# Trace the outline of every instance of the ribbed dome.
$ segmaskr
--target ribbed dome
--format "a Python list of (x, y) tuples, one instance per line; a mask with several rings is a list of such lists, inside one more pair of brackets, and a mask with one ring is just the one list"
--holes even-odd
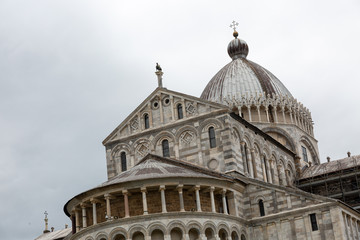
[(229, 55), (233, 60), (219, 71), (209, 82), (201, 95), (201, 98), (211, 101), (226, 104), (223, 98), (232, 99), (234, 98), (239, 99), (243, 96), (256, 96), (259, 94), (279, 95), (293, 97), (287, 89), (272, 73), (259, 65), (246, 59), (248, 51), (248, 46), (245, 41), (237, 38), (237, 36), (228, 44), (228, 51)]

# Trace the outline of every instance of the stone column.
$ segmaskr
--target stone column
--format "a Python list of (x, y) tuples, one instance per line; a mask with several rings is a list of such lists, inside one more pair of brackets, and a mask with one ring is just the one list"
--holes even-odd
[(172, 121), (175, 121), (175, 116), (174, 101), (173, 96), (170, 96), (171, 110), (172, 117)]
[(147, 106), (149, 117), (149, 126), (152, 127), (153, 127), (153, 123), (152, 118), (153, 120), (151, 105), (150, 101)]
[(277, 220), (276, 219), (275, 224), (277, 231), (277, 236), (279, 240), (282, 240), (283, 238), (281, 232), (281, 225), (280, 220)]
[(183, 117), (186, 118), (187, 116), (186, 107), (184, 97), (183, 99), (182, 97), (181, 102), (183, 109)]
[(128, 195), (129, 194), (127, 190), (123, 190), (122, 192), (124, 196), (124, 202), (125, 214), (125, 218), (126, 218), (130, 217), (129, 210)]
[(177, 188), (179, 195), (180, 211), (181, 212), (185, 212), (184, 206), (183, 193), (183, 185), (181, 184), (180, 183), (177, 187)]
[(276, 184), (275, 176), (274, 167), (275, 164), (273, 162), (275, 161), (271, 159), (269, 159), (269, 164), (271, 179), (271, 183)]
[(175, 158), (177, 158), (178, 160), (179, 156), (179, 143), (177, 140), (174, 144)]
[(294, 114), (295, 125), (298, 125), (298, 114), (297, 116), (298, 113), (295, 109)]
[(163, 111), (162, 102), (161, 94), (159, 94), (159, 103), (160, 117), (161, 123), (165, 122), (164, 121), (164, 115)]
[(285, 109), (283, 105), (282, 110), (283, 122), (286, 123), (285, 110)]
[(290, 178), (289, 180), (290, 173), (288, 169), (285, 169), (285, 174), (286, 182), (287, 186), (290, 186)]
[(255, 153), (255, 149), (251, 148), (253, 149), (250, 149), (251, 155), (252, 164), (253, 172), (253, 177), (256, 178), (257, 178), (257, 171), (256, 164)]
[(147, 200), (146, 195), (147, 192), (146, 187), (142, 187), (141, 190), (142, 194), (143, 210), (143, 214), (146, 215), (148, 214)]
[(261, 122), (261, 117), (260, 110), (260, 106), (257, 106), (257, 109), (259, 122)]
[(91, 198), (90, 201), (92, 203), (93, 217), (93, 225), (97, 224), (97, 212), (96, 207), (97, 201), (93, 198)]
[(226, 191), (227, 191), (226, 189), (222, 189), (221, 194), (222, 192), (222, 197), (223, 207), (224, 211), (223, 209), (224, 214), (227, 214), (228, 215), (227, 207), (226, 198)]
[(110, 199), (113, 198), (111, 194), (105, 194), (104, 197), (106, 201), (106, 214), (108, 218), (106, 219), (109, 220), (111, 219), (111, 212)]
[(247, 106), (248, 110), (249, 118), (250, 123), (252, 121), (251, 112), (251, 106)]
[(189, 240), (189, 236), (185, 231), (184, 236), (184, 240)]
[(87, 221), (86, 210), (86, 206), (85, 204), (81, 204), (82, 214), (82, 222), (83, 228), (86, 228), (87, 226)]
[[(235, 191), (232, 192), (233, 197), (232, 201), (233, 199), (234, 210), (234, 214), (235, 216), (239, 216), (238, 207), (238, 203), (236, 197), (237, 196)], [(229, 232), (230, 240), (231, 240), (231, 235)]]
[(290, 107), (290, 119), (292, 125), (294, 123), (292, 115), (292, 109)]
[(269, 116), (268, 107), (265, 108), (267, 118), (267, 122), (270, 122)]
[(265, 159), (260, 156), (260, 159), (262, 167), (263, 176), (264, 182), (268, 182), (268, 178), (265, 163), (266, 165), (265, 160)]
[(215, 187), (213, 186), (210, 187), (210, 192), (211, 206), (212, 212), (216, 213), (215, 205), (214, 194)]
[(80, 231), (80, 214), (79, 209), (75, 209), (75, 220), (76, 232)]
[(161, 194), (161, 201), (162, 209), (162, 213), (166, 213), (167, 212), (166, 207), (165, 191), (165, 185), (160, 185), (159, 189)]
[(195, 188), (196, 199), (196, 203), (197, 211), (199, 212), (203, 211), (201, 209), (200, 192), (199, 194), (200, 189), (200, 185), (196, 185)]
[(275, 123), (278, 123), (277, 110), (277, 106), (273, 106), (275, 107), (272, 109), (274, 109)]
[(264, 160), (266, 167), (267, 171), (267, 175), (270, 183), (273, 183), (271, 171), (271, 168), (269, 160), (265, 159)]
[(241, 142), (240, 144), (241, 152), (243, 163), (244, 170), (244, 174), (249, 173), (248, 167), (247, 164), (247, 156), (245, 156), (245, 149), (244, 151), (245, 146), (245, 142)]
[[(207, 238), (205, 234), (201, 233), (199, 235), (199, 239), (203, 240), (207, 240)], [(216, 233), (215, 234), (216, 236)]]

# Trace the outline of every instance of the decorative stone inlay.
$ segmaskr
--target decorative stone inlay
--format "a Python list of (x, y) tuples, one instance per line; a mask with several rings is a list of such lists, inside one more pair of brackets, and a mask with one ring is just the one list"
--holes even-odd
[(159, 101), (158, 100), (154, 100), (152, 104), (152, 109), (158, 109), (159, 107)]
[(149, 148), (147, 144), (146, 143), (142, 143), (137, 149), (137, 153), (143, 157), (148, 153), (149, 153)]
[(134, 119), (131, 123), (130, 125), (133, 130), (137, 130), (139, 128), (139, 124), (138, 119)]
[(194, 133), (190, 131), (186, 131), (184, 132), (180, 135), (180, 139), (181, 143), (188, 144), (189, 144), (193, 141), (195, 137), (194, 138)]
[(164, 107), (165, 106), (169, 106), (170, 105), (170, 101), (169, 97), (165, 97), (163, 100)]
[(176, 133), (176, 129), (173, 129), (172, 132), (174, 135)]
[(195, 113), (196, 112), (196, 108), (194, 107), (192, 103), (187, 103), (186, 106), (186, 110), (187, 114), (190, 114), (191, 115)]
[(219, 163), (216, 159), (211, 159), (208, 163), (208, 168), (214, 170), (218, 167)]

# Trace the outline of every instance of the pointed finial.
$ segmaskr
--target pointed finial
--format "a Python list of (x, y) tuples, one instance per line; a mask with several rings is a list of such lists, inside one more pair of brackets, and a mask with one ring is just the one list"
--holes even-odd
[(163, 74), (162, 69), (158, 63), (156, 63), (156, 70), (155, 74), (157, 75), (158, 79), (158, 87), (162, 88), (163, 87), (162, 82), (162, 76)]
[(45, 217), (44, 219), (45, 223), (45, 231), (44, 229), (43, 233), (47, 233), (51, 231), (48, 230), (48, 217), (47, 219), (48, 214), (46, 210), (44, 213)]
[(238, 32), (236, 31), (236, 27), (240, 24), (238, 22), (234, 21), (232, 21), (232, 25), (231, 23), (230, 28), (233, 28), (234, 32), (233, 31), (233, 35), (236, 39), (238, 36)]

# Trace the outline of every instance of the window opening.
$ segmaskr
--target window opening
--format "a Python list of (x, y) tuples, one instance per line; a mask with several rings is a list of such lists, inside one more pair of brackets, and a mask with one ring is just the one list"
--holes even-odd
[(259, 205), (260, 215), (261, 216), (265, 216), (265, 213), (263, 200), (259, 200), (258, 205)]
[(314, 213), (309, 215), (310, 217), (311, 224), (312, 230), (313, 231), (317, 231), (318, 229), (317, 221), (316, 218), (316, 214)]
[(183, 117), (183, 109), (181, 104), (179, 104), (177, 105), (178, 119), (182, 119)]
[(127, 170), (127, 165), (126, 154), (125, 152), (121, 152), (121, 171), (123, 172)]
[(303, 160), (306, 162), (308, 162), (307, 151), (307, 149), (303, 146), (301, 146), (302, 148)]
[(169, 143), (167, 139), (166, 139), (162, 141), (162, 147), (163, 153), (163, 157), (170, 157), (169, 150)]
[(216, 143), (215, 132), (214, 127), (210, 127), (208, 131), (209, 132), (209, 136), (210, 148), (214, 148), (216, 147)]
[(148, 129), (150, 127), (149, 124), (149, 116), (150, 115), (146, 114), (144, 116), (144, 123), (145, 129)]

